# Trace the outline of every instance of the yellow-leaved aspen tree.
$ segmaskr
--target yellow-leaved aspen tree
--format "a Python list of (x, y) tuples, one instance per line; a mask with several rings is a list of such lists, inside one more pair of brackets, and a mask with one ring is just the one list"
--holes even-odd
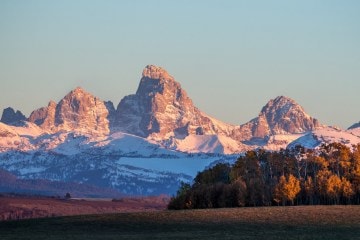
[(342, 190), (342, 183), (340, 177), (334, 174), (333, 174), (327, 179), (326, 188), (326, 192), (330, 199), (334, 201), (336, 205), (337, 203), (338, 205), (340, 195)]
[(354, 192), (352, 184), (344, 177), (342, 179), (341, 177), (342, 192), (342, 196), (346, 199), (347, 203), (348, 203), (350, 199), (354, 194), (356, 192)]
[(275, 188), (274, 201), (279, 202), (277, 203), (282, 202), (282, 205), (285, 205), (286, 201), (290, 201), (292, 205), (293, 205), (295, 197), (297, 196), (301, 189), (300, 185), (300, 181), (293, 175), (289, 173), (289, 176), (286, 180), (285, 176), (281, 176), (278, 183)]

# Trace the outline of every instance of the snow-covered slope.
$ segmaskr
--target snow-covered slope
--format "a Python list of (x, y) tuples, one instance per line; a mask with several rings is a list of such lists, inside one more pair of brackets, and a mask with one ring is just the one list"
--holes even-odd
[(299, 138), (291, 143), (288, 147), (292, 147), (297, 145), (301, 145), (307, 148), (315, 148), (325, 143), (326, 144), (335, 142), (344, 144), (345, 145), (351, 148), (353, 146), (351, 145), (356, 145), (360, 143), (360, 139), (359, 135), (357, 135), (348, 130), (347, 131), (332, 127), (324, 127), (324, 128), (310, 132), (302, 137)]
[(267, 141), (263, 146), (262, 148), (263, 148), (267, 150), (276, 151), (280, 149), (286, 149), (288, 145), (295, 141), (305, 135), (303, 134), (305, 133), (299, 134), (283, 134), (273, 135), (269, 137)]
[(360, 137), (360, 125), (359, 127), (348, 129), (347, 132), (348, 132), (359, 137)]
[(0, 152), (5, 152), (11, 150), (26, 151), (34, 149), (34, 147), (32, 143), (33, 139), (37, 138), (39, 136), (44, 133), (44, 131), (32, 123), (24, 122), (22, 127), (14, 126), (7, 125), (0, 122)]
[(72, 182), (66, 182), (52, 181), (41, 179), (19, 179), (14, 175), (0, 168), (0, 192), (30, 194), (52, 196), (65, 196), (66, 192), (71, 192), (71, 196), (76, 197), (95, 197), (118, 198), (124, 196), (120, 192), (110, 188), (99, 187), (83, 184)]
[(198, 153), (211, 153), (226, 154), (230, 154), (239, 153), (251, 148), (243, 144), (239, 141), (237, 141), (229, 137), (222, 135), (189, 135), (183, 139), (179, 139), (173, 138), (167, 141), (163, 141), (163, 145), (181, 152)]
[[(101, 187), (111, 187), (127, 194), (143, 195), (167, 193), (174, 195), (181, 181), (190, 182), (196, 174), (212, 162), (227, 158), (222, 155), (214, 154), (189, 154), (166, 149), (158, 144), (143, 138), (120, 132), (105, 136), (83, 135), (79, 133), (62, 131), (50, 134), (42, 132), (36, 125), (30, 124), (25, 128), (10, 126), (0, 123), (0, 167), (24, 179), (43, 179), (70, 182), (84, 183)], [(22, 144), (16, 144), (17, 140)]]
[[(260, 147), (270, 150), (274, 150), (300, 144), (308, 148), (315, 148), (322, 143), (339, 142), (349, 145), (360, 143), (360, 137), (351, 132), (358, 129), (345, 131), (335, 128), (325, 127), (306, 134), (293, 134), (273, 135), (266, 139), (261, 139), (254, 145), (238, 146), (244, 144), (222, 135), (190, 135), (182, 139), (176, 139), (166, 148), (155, 141), (125, 133), (119, 132), (106, 136), (93, 135), (62, 131), (54, 133), (46, 133), (34, 124), (28, 123), (21, 127), (10, 126), (0, 123), (0, 133), (2, 137), (0, 143), (0, 167), (23, 179), (43, 179), (70, 182), (84, 183), (101, 187), (111, 187), (128, 194), (157, 194), (164, 193), (173, 194), (177, 189), (181, 181), (190, 182), (195, 176), (197, 172), (216, 162), (232, 162), (238, 157), (234, 155), (223, 155), (224, 152), (228, 154), (233, 153), (234, 149), (245, 148), (251, 149)], [(16, 144), (17, 140), (22, 144)]]

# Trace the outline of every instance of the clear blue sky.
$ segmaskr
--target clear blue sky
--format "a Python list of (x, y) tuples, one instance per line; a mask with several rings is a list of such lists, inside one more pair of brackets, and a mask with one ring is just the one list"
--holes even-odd
[(80, 86), (104, 100), (112, 100), (116, 106), (124, 96), (135, 92), (145, 65), (154, 64), (165, 68), (179, 81), (198, 107), (210, 115), (229, 123), (242, 124), (255, 117), (268, 100), (279, 95), (289, 96), (302, 105), (308, 113), (326, 124), (346, 127), (360, 120), (360, 1), (342, 0), (262, 1), (252, 0), (244, 1), (176, 0), (142, 0), (105, 1), (77, 0), (0, 0), (0, 109), (11, 106), (28, 114), (35, 109), (47, 105), (50, 99), (58, 101), (73, 88)]

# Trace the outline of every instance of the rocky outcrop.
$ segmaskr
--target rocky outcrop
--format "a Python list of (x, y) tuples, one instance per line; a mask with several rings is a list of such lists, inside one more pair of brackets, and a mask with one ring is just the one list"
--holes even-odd
[(65, 96), (56, 106), (55, 119), (55, 125), (62, 129), (71, 130), (75, 130), (83, 132), (98, 132), (106, 134), (110, 133), (109, 132), (108, 111), (103, 101), (87, 92), (79, 87)]
[(229, 134), (235, 127), (213, 119), (209, 117), (196, 108), (191, 100), (178, 82), (162, 68), (152, 65), (147, 65), (143, 71), (141, 81), (135, 94), (127, 96), (121, 100), (117, 108), (114, 127), (119, 130), (144, 137), (149, 137), (155, 139), (166, 139), (172, 137), (179, 138), (183, 138), (191, 134), (197, 135), (208, 134)]
[[(238, 152), (248, 149), (263, 147), (273, 148), (284, 147), (295, 137), (290, 135), (307, 132), (323, 127), (318, 121), (306, 114), (303, 108), (293, 100), (287, 97), (281, 96), (271, 100), (264, 106), (257, 117), (242, 125), (230, 125), (208, 116), (197, 108), (180, 84), (163, 68), (153, 65), (149, 65), (144, 68), (140, 82), (136, 93), (125, 97), (121, 100), (116, 109), (111, 101), (104, 102), (79, 87), (70, 92), (58, 103), (51, 101), (47, 106), (32, 112), (28, 120), (47, 132), (54, 133), (58, 131), (74, 131), (79, 133), (107, 135), (119, 131), (154, 140), (161, 145), (168, 148), (180, 150), (189, 148), (193, 152), (197, 152), (192, 146), (199, 146), (199, 149), (222, 149), (227, 152)], [(15, 115), (14, 111), (9, 111), (11, 115)], [(289, 135), (285, 137), (281, 135)]]
[(242, 134), (242, 138), (246, 140), (253, 138), (264, 138), (267, 136), (279, 134), (289, 134), (302, 133), (314, 130), (322, 126), (317, 119), (310, 117), (304, 110), (300, 105), (290, 98), (282, 96), (280, 96), (271, 100), (263, 107), (258, 117), (252, 120), (245, 124), (241, 125), (240, 130)]
[(357, 128), (360, 128), (360, 122), (356, 123), (350, 126), (348, 129), (349, 130)]
[(2, 122), (9, 125), (13, 125), (18, 126), (16, 125), (21, 125), (21, 122), (26, 120), (26, 118), (18, 109), (15, 113), (15, 111), (13, 108), (9, 107), (5, 109), (4, 108), (0, 122)]
[(116, 116), (116, 110), (112, 101), (104, 101), (104, 103), (108, 111), (108, 115), (107, 120), (108, 118), (110, 128), (112, 128), (114, 124)]
[(54, 101), (50, 101), (47, 107), (43, 107), (36, 110), (31, 113), (29, 119), (28, 117), (28, 121), (32, 122), (44, 129), (49, 130), (51, 130), (55, 128), (55, 117), (56, 105), (57, 105)]
[(109, 123), (108, 116), (109, 112), (104, 102), (79, 87), (67, 94), (57, 105), (55, 102), (51, 101), (47, 107), (41, 108), (32, 112), (28, 120), (38, 125), (44, 129), (52, 131), (66, 130), (67, 131), (75, 131), (85, 133), (92, 133), (109, 134)]
[(127, 96), (121, 100), (117, 108), (114, 129), (157, 140), (165, 140), (171, 138), (182, 139), (190, 135), (222, 135), (238, 141), (246, 142), (252, 139), (262, 139), (266, 140), (269, 136), (280, 134), (287, 134), (302, 133), (311, 131), (321, 126), (319, 122), (305, 113), (304, 109), (293, 100), (287, 97), (281, 96), (269, 101), (263, 108), (258, 117), (245, 124), (238, 126), (227, 124), (210, 117), (196, 108), (191, 100), (178, 82), (163, 68), (152, 65), (147, 65), (143, 71), (141, 80), (138, 88), (135, 94)]

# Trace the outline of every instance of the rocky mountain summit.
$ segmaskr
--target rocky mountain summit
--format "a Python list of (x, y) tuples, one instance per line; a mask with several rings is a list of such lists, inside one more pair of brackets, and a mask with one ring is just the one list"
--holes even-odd
[(50, 101), (47, 107), (40, 108), (32, 112), (28, 120), (38, 125), (44, 129), (53, 132), (62, 130), (98, 134), (109, 134), (109, 122), (107, 118), (109, 114), (107, 107), (103, 101), (87, 92), (79, 87), (69, 93), (61, 100), (57, 104), (53, 101)]
[(55, 119), (56, 105), (57, 105), (54, 101), (50, 101), (47, 107), (43, 107), (33, 111), (30, 115), (28, 119), (28, 121), (34, 123), (42, 128), (46, 130), (51, 130), (56, 127), (55, 126)]
[[(178, 150), (183, 150), (178, 146), (183, 146), (184, 142), (197, 145), (208, 146), (216, 142), (221, 145), (220, 150), (226, 148), (230, 151), (242, 151), (248, 148), (244, 145), (250, 144), (253, 147), (258, 146), (259, 139), (263, 140), (259, 147), (267, 143), (271, 136), (282, 134), (296, 134), (308, 132), (318, 128), (322, 126), (319, 121), (309, 116), (300, 105), (293, 100), (287, 97), (281, 96), (271, 100), (263, 107), (258, 117), (242, 125), (233, 125), (222, 122), (209, 116), (197, 108), (186, 92), (176, 80), (163, 68), (152, 65), (147, 65), (143, 71), (139, 86), (135, 94), (127, 96), (121, 100), (117, 108), (114, 126), (114, 131), (121, 131), (162, 142)], [(213, 135), (217, 135), (216, 139), (208, 137), (199, 137), (204, 135), (206, 136)], [(215, 145), (211, 149), (219, 149)], [(190, 149), (186, 145), (185, 149)], [(254, 139), (256, 143), (252, 142)]]
[(263, 138), (267, 136), (275, 135), (280, 134), (291, 134), (302, 133), (314, 130), (322, 126), (317, 119), (313, 118), (306, 113), (303, 108), (292, 99), (284, 96), (279, 96), (274, 99), (270, 100), (262, 109), (258, 116), (245, 124), (241, 125), (240, 130), (242, 134), (242, 138), (246, 140), (253, 138)]
[(144, 137), (148, 137), (152, 139), (166, 139), (172, 137), (179, 138), (183, 138), (189, 135), (227, 134), (229, 134), (235, 127), (221, 122), (210, 117), (203, 113), (196, 107), (178, 82), (162, 68), (152, 65), (147, 65), (143, 71), (139, 86), (135, 94), (127, 96), (121, 100), (117, 108), (114, 127), (118, 130)]
[(18, 109), (15, 113), (15, 111), (13, 108), (9, 107), (5, 109), (4, 108), (0, 122), (2, 122), (9, 125), (17, 125), (21, 124), (21, 122), (26, 120), (25, 114), (24, 116)]
[(181, 151), (196, 151), (198, 147), (202, 151), (208, 152), (219, 151), (225, 153), (238, 152), (259, 147), (265, 147), (270, 144), (272, 149), (284, 147), (297, 136), (278, 140), (277, 135), (288, 135), (305, 133), (322, 127), (318, 120), (313, 118), (306, 113), (302, 107), (293, 100), (287, 97), (281, 96), (271, 100), (264, 106), (258, 117), (242, 125), (231, 125), (213, 118), (198, 109), (182, 87), (165, 69), (152, 65), (147, 65), (144, 70), (136, 93), (123, 98), (117, 108), (113, 131), (121, 131), (157, 141), (164, 146)]
[[(32, 112), (27, 120), (37, 125), (46, 132), (53, 133), (60, 131), (73, 131), (84, 134), (107, 135), (118, 132), (124, 132), (154, 141), (167, 148), (180, 151), (230, 153), (239, 152), (260, 147), (275, 149), (284, 147), (298, 136), (291, 135), (306, 133), (322, 127), (318, 120), (308, 115), (300, 105), (290, 98), (283, 96), (270, 100), (262, 109), (257, 117), (242, 125), (233, 125), (225, 123), (209, 116), (197, 108), (180, 84), (163, 68), (149, 64), (143, 70), (140, 82), (136, 93), (123, 97), (116, 109), (111, 101), (103, 101), (79, 87), (73, 90), (57, 103), (53, 101), (49, 102), (48, 106), (40, 108)], [(2, 120), (6, 122), (25, 120), (24, 116), (10, 108), (4, 111)]]

